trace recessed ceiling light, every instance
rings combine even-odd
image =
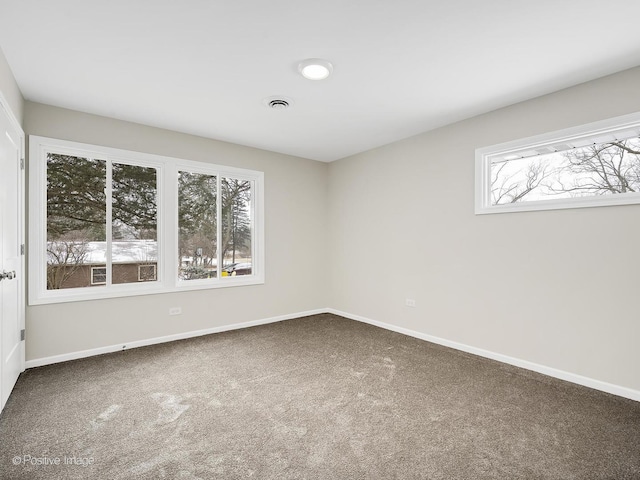
[[[333,67],[331,63],[326,60],[314,58],[302,61],[297,68],[303,77],[312,80],[322,80],[327,78],[333,72]]]

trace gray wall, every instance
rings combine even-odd
[[[640,321],[635,299],[639,290],[640,206],[629,206],[474,216],[474,149],[640,110],[640,67],[631,70],[483,115],[327,165],[216,141],[28,102],[25,103],[24,124],[27,133],[265,171],[266,193],[266,285],[29,307],[27,311],[27,360],[327,307],[640,391]],[[168,317],[168,307],[182,306],[183,316]],[[404,307],[404,298],[416,299],[417,308]]]
[[[26,319],[27,337],[26,356],[28,360],[135,341],[317,309],[326,307],[327,254],[327,164],[268,152],[178,133],[30,102],[26,102],[24,125],[26,134],[43,136],[263,171],[265,175],[266,283],[262,285],[133,297],[28,307]],[[182,306],[183,315],[169,317],[168,308]]]
[[[16,82],[12,72],[1,49],[0,50],[0,89],[12,112],[21,125],[23,121],[23,114],[24,102],[23,97]]]
[[[640,391],[640,316],[637,300],[640,290],[640,205],[474,216],[474,149],[625,114],[640,111],[640,67],[493,112],[332,163],[329,167],[329,205],[331,274],[329,304],[336,309],[460,343]],[[416,299],[417,308],[404,307],[405,297]]]

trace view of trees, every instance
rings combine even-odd
[[[82,238],[88,241],[105,241],[106,207],[106,198],[105,194],[106,180],[106,162],[102,160],[93,160],[74,156],[53,154],[49,153],[47,157],[47,237],[49,241],[55,241],[66,237],[74,241],[74,236],[78,236],[78,240]]]
[[[47,157],[47,252],[48,258],[47,289],[66,288],[68,280],[88,263],[106,263],[106,257],[96,258],[95,251],[90,259],[90,242],[106,242],[106,195],[107,161],[49,153]],[[143,240],[157,240],[156,170],[152,168],[113,163],[111,167],[112,183],[112,239],[132,241]],[[113,283],[128,283],[131,279],[114,274]],[[88,269],[84,274],[83,280],[87,286],[91,284],[90,273]],[[140,262],[156,262],[157,258],[141,258]]]
[[[217,180],[215,176],[186,172],[179,172],[178,187],[179,244],[178,261],[181,278],[187,280],[216,276],[213,272],[217,261]],[[185,257],[191,260],[184,261]]]
[[[57,289],[62,288],[75,273],[86,263],[88,244],[86,241],[71,240],[58,240],[48,242],[47,249],[48,260],[47,271],[47,289]]]
[[[105,193],[108,168],[112,179],[112,241],[132,245],[131,250],[139,256],[144,249],[144,258],[136,258],[136,263],[150,265],[157,262],[156,244],[157,240],[157,170],[153,168],[119,163],[68,155],[49,153],[47,157],[47,289],[64,288],[69,279],[89,264],[106,264],[106,258],[96,258],[95,242],[106,242],[107,197]],[[181,278],[186,279],[215,277],[218,273],[217,254],[220,247],[224,266],[241,261],[251,263],[251,198],[252,182],[230,178],[220,178],[221,192],[217,192],[216,176],[180,171],[178,181],[178,209],[179,245],[178,260]],[[221,201],[221,239],[217,238],[217,201]],[[132,281],[117,276],[114,269],[112,283],[122,283]],[[86,286],[90,285],[90,275],[86,273]]]
[[[112,168],[112,232],[113,240],[157,240],[157,173],[155,168],[113,163]]]
[[[86,158],[48,153],[47,161],[47,289],[60,289],[86,262],[88,251],[88,243],[92,241],[106,241],[106,198],[105,194],[106,178],[106,162],[102,160],[91,160]]]
[[[491,179],[492,205],[544,199],[605,195],[633,192],[640,192],[640,136],[622,141],[615,141],[576,148],[560,152],[510,160],[503,159],[492,164]]]
[[[251,182],[227,178],[223,178],[221,182],[222,194],[222,257],[225,265],[235,263],[237,259],[237,254],[242,254],[244,258],[250,255],[251,249],[251,225],[250,212],[251,190]]]
[[[179,215],[179,257],[181,278],[186,280],[212,277],[218,275],[217,262],[218,245],[217,232],[217,200],[221,200],[222,219],[220,248],[222,252],[223,266],[235,263],[240,255],[245,261],[251,257],[251,220],[250,216],[251,182],[228,178],[221,178],[221,193],[217,195],[217,180],[215,176],[188,172],[180,172],[178,193]]]

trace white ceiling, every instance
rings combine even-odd
[[[332,161],[465,118],[635,66],[640,65],[640,1],[632,0],[269,0],[0,0],[0,43],[25,99],[322,161]],[[334,64],[333,76],[324,81],[309,81],[297,74],[297,62],[310,57],[326,58]],[[285,111],[269,110],[261,100],[278,94],[294,99],[294,106]]]

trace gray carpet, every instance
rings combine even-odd
[[[0,478],[5,479],[356,479],[640,479],[640,403],[624,399],[328,314],[132,350],[28,370],[22,375],[0,419]],[[57,459],[60,465],[40,465]]]

